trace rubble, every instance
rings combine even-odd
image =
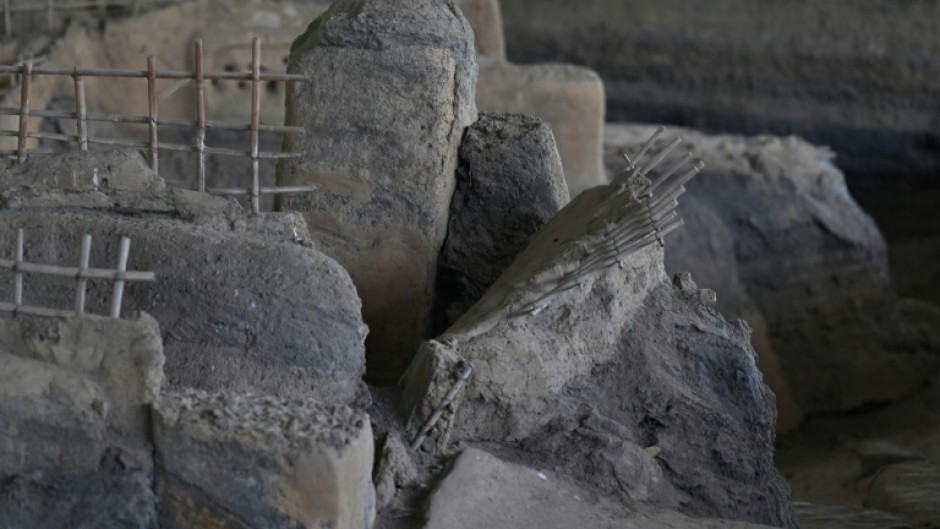
[[[409,449],[395,433],[388,433],[378,453],[374,480],[376,491],[376,501],[378,510],[390,504],[399,489],[411,485],[418,478],[418,471],[409,451]]]
[[[448,436],[451,442],[506,443],[520,448],[519,458],[529,458],[598,487],[615,497],[651,503],[691,514],[795,527],[786,486],[773,467],[774,410],[772,393],[762,384],[745,324],[729,324],[710,305],[715,295],[699,291],[687,277],[669,285],[664,271],[662,249],[655,243],[626,253],[563,290],[554,287],[572,271],[592,261],[610,239],[606,232],[618,230],[633,204],[642,203],[647,184],[628,175],[609,185],[596,187],[578,196],[529,240],[529,244],[477,304],[441,336],[425,344],[404,379],[403,407],[413,412],[408,428],[413,432],[453,383],[452,370],[459,361],[469,362],[474,370],[459,403],[432,437],[432,446]]]
[[[198,529],[232,524],[249,527],[333,527],[337,529],[359,529],[371,526],[375,515],[375,498],[371,478],[373,455],[372,433],[367,415],[346,406],[232,393],[205,393],[194,389],[163,394],[154,409],[154,433],[161,527]]]
[[[421,0],[406,10],[392,0],[338,1],[293,43],[288,71],[308,75],[312,81],[287,94],[288,125],[305,126],[306,136],[286,139],[284,148],[306,152],[305,158],[280,163],[277,178],[278,185],[314,184],[319,192],[281,202],[282,209],[303,212],[314,238],[349,271],[363,301],[363,316],[370,329],[367,345],[370,377],[391,382],[406,368],[419,342],[428,334],[438,252],[446,234],[448,209],[455,184],[458,146],[466,127],[477,117],[472,95],[477,71],[472,32],[452,0]]]
[[[570,201],[564,174],[551,130],[547,123],[529,116],[514,114],[483,114],[467,131],[461,144],[456,188],[450,209],[448,231],[440,256],[437,301],[439,316],[445,318],[448,326],[471,307],[509,265],[526,243],[527,239]]]

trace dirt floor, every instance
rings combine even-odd
[[[940,462],[940,379],[934,379],[919,395],[894,403],[871,406],[851,413],[811,417],[799,430],[778,438],[777,461],[778,468],[790,484],[794,500],[856,507],[863,507],[873,477],[877,470],[877,462],[870,463],[865,455],[872,443],[889,444],[927,462]]]

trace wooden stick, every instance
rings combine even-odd
[[[76,289],[76,299],[75,312],[80,315],[85,313],[85,305],[87,285],[87,278],[83,276],[89,268],[92,237],[89,233],[83,236],[81,250],[78,279]]]
[[[15,246],[13,267],[14,275],[14,304],[19,307],[23,302],[23,272],[21,269],[24,257],[24,231],[21,227],[17,232],[16,246]]]
[[[132,15],[133,17],[137,17],[139,13],[140,4],[139,0],[133,0],[132,7]]]
[[[256,37],[252,39],[252,44],[251,115],[251,161],[252,171],[251,194],[251,211],[256,214],[260,213],[260,205],[259,194],[260,188],[259,161],[258,155],[259,149],[260,99],[260,39]]]
[[[21,88],[21,95],[19,119],[18,155],[17,159],[19,163],[25,162],[27,155],[27,144],[26,144],[29,127],[28,119],[29,115],[29,108],[30,82],[33,66],[31,61],[28,61],[22,65]]]
[[[691,163],[694,157],[691,152],[687,152],[687,153],[666,170],[657,178],[657,182],[661,183],[667,181],[670,177],[688,164]]]
[[[473,369],[471,364],[467,362],[460,371],[457,379],[454,384],[441,403],[423,425],[409,447],[413,450],[419,448],[423,442],[426,436],[440,418],[447,407],[453,402],[460,390],[471,376]]]
[[[83,77],[75,75],[74,78],[74,88],[76,112],[78,139],[79,146],[82,151],[88,151],[87,119],[85,92]]]
[[[64,4],[57,5],[55,9],[62,10],[74,10],[97,9],[104,12],[109,7],[133,7],[135,2],[140,2],[140,0],[86,0],[84,1],[71,1]],[[39,12],[48,10],[47,5],[41,2],[32,2],[28,4],[20,4],[12,7],[10,12],[17,13]],[[157,1],[151,0],[147,3],[157,5],[164,5],[174,3],[179,3],[179,0],[163,0]]]
[[[314,186],[281,186],[279,187],[260,187],[259,192],[260,195],[313,192],[318,189]],[[220,195],[233,196],[249,195],[250,191],[243,188],[208,188],[207,191],[212,194]]]
[[[149,123],[149,117],[117,114],[99,113],[88,113],[85,121],[100,121],[120,123],[136,123],[145,124]],[[302,135],[306,133],[304,127],[277,125],[268,125],[262,124],[258,126],[260,132],[270,132],[284,134],[295,134]],[[214,129],[238,131],[251,131],[250,124],[229,123],[217,121],[205,120],[206,129]],[[63,118],[77,119],[77,113],[55,110],[31,110],[30,115],[36,117]],[[199,121],[171,118],[161,118],[156,120],[158,125],[186,127],[196,127]],[[6,107],[0,107],[0,115],[19,115],[20,111],[18,108]]]
[[[632,169],[636,168],[635,164],[637,164],[640,160],[653,145],[659,137],[665,130],[665,127],[659,126],[647,141],[643,145],[638,153],[634,156]]]
[[[205,99],[203,61],[203,40],[198,38],[195,42],[195,72],[197,117],[196,128],[196,149],[198,154],[197,169],[197,190],[205,192],[206,186],[205,148],[206,128]]]
[[[89,268],[83,271],[79,268],[23,262],[17,267],[15,267],[16,260],[6,259],[0,259],[0,269],[13,270],[18,269],[27,274],[38,274],[70,278],[80,278],[114,281],[120,279],[127,281],[152,281],[156,279],[156,273],[149,271],[128,271],[120,272],[110,269]]]
[[[258,158],[263,159],[290,159],[299,158],[305,156],[305,154],[301,152],[263,152],[258,154]]]
[[[659,165],[682,141],[681,137],[676,136],[657,156],[655,156],[648,166],[640,170],[639,173],[641,176],[645,176]]]
[[[54,30],[54,0],[47,0],[47,28],[50,33]]]
[[[125,282],[123,275],[118,275],[114,283],[111,304],[110,316],[116,319],[120,318]],[[120,242],[118,262],[116,271],[120,274],[126,272],[130,248],[130,239],[126,237],[122,237]]]
[[[4,16],[4,21],[5,35],[8,37],[12,37],[11,17],[10,0],[3,0]]]
[[[25,136],[27,138],[42,139],[49,139],[53,140],[71,142],[76,140],[78,136],[65,134],[40,132],[28,132]],[[19,136],[19,131],[0,131],[0,136]],[[30,154],[37,152],[31,149]]]
[[[146,148],[150,146],[150,142],[114,139],[102,138],[89,138],[88,142],[92,144],[98,144],[127,147],[136,148]]]
[[[4,302],[0,302],[0,312],[9,313],[15,315],[30,315],[48,317],[69,317],[75,314],[72,310],[53,309],[23,305],[16,305],[12,303]]]
[[[661,179],[654,182],[649,191],[658,196],[672,195],[682,187],[686,183],[699,173],[705,166],[704,162],[698,160],[684,173],[678,177],[670,178],[667,182]]]
[[[156,77],[155,56],[151,55],[147,59],[148,96],[149,122],[149,161],[151,169],[155,172],[158,172],[158,146],[157,123],[158,113],[156,85]]]
[[[86,77],[104,77],[145,78],[149,76],[147,70],[103,69],[81,68],[76,71],[72,68],[62,67],[43,67],[34,68],[33,75],[72,75],[76,73]],[[260,75],[260,81],[301,82],[308,82],[309,78],[301,74],[292,74],[272,72],[265,72]],[[228,72],[204,72],[204,80],[238,80],[251,81],[252,73]],[[155,77],[159,79],[194,79],[194,72],[188,71],[155,71]],[[0,65],[0,73],[19,73],[20,66]]]

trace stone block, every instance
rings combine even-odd
[[[287,137],[285,148],[305,154],[302,158],[283,161],[278,168],[278,185],[313,184],[318,192],[282,200],[281,209],[303,211],[315,239],[349,271],[363,301],[363,317],[371,329],[367,343],[370,376],[375,380],[394,382],[429,332],[437,258],[446,233],[448,209],[455,184],[456,154],[465,129],[477,118],[473,97],[477,69],[471,29],[452,0],[419,0],[406,9],[393,0],[339,0],[294,42],[287,70],[309,76],[311,81],[287,90],[287,124],[306,128],[307,135]]]
[[[604,86],[599,76],[591,70],[583,67],[561,64],[518,65],[481,58],[475,103],[483,112],[518,113],[527,114],[543,119],[550,124],[557,143],[570,193],[573,198],[589,188],[606,183],[608,179],[603,164],[603,130],[605,115]]]
[[[443,330],[469,308],[511,263],[530,237],[570,200],[562,167],[551,129],[545,121],[519,114],[483,114],[468,130],[461,145],[456,188],[450,210],[447,238],[441,251],[437,302],[441,316],[447,320]]]
[[[337,529],[367,529],[375,518],[375,495],[372,483],[373,441],[368,415],[341,405],[325,405],[316,402],[224,393],[210,394],[193,389],[163,394],[154,409],[154,440],[157,463],[157,487],[160,500],[160,525],[161,529],[255,528],[268,527],[307,529],[326,527]]]

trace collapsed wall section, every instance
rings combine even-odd
[[[410,415],[409,430],[419,444],[427,431],[426,448],[439,448],[451,442],[495,443],[516,447],[515,457],[564,472],[623,500],[648,502],[694,515],[734,519],[796,528],[786,485],[772,464],[776,418],[773,395],[761,380],[746,323],[729,323],[714,309],[715,293],[697,288],[689,276],[680,276],[670,285],[664,271],[663,249],[656,242],[624,253],[607,248],[615,234],[631,224],[628,214],[646,195],[645,179],[627,174],[610,184],[585,191],[540,229],[501,276],[466,314],[438,338],[425,343],[403,380],[403,406]],[[468,363],[474,371],[456,401],[446,401]],[[597,272],[566,283],[569,272],[586,269]]]
[[[337,262],[311,247],[303,219],[294,213],[250,217],[234,201],[199,193],[165,188],[161,179],[144,166],[137,153],[73,153],[52,158],[36,157],[0,173],[5,192],[0,199],[0,244],[10,248],[20,227],[28,233],[28,260],[43,263],[78,263],[82,237],[87,233],[94,236],[91,254],[92,266],[112,267],[117,261],[118,241],[122,235],[132,239],[129,268],[156,272],[156,282],[130,285],[125,291],[125,311],[144,310],[160,321],[167,358],[166,371],[170,385],[213,390],[224,389],[286,395],[305,395],[349,403],[363,396],[364,341],[367,330],[361,319],[359,298],[348,275]],[[74,280],[34,280],[27,274],[23,299],[46,306],[69,308],[74,298]],[[89,282],[88,311],[100,313],[110,298],[111,283]]]
[[[446,233],[447,215],[453,190],[458,148],[464,130],[476,117],[473,95],[477,71],[472,31],[452,0],[422,0],[410,3],[407,10],[394,0],[338,1],[306,30],[293,44],[287,71],[310,76],[310,82],[290,89],[286,98],[288,125],[304,126],[306,136],[286,139],[286,149],[306,153],[303,158],[282,162],[278,169],[277,185],[315,185],[318,192],[281,201],[281,209],[302,211],[319,246],[347,268],[363,301],[363,316],[371,331],[367,342],[370,375],[376,380],[394,381],[406,366],[420,342],[429,332],[437,256]]]

